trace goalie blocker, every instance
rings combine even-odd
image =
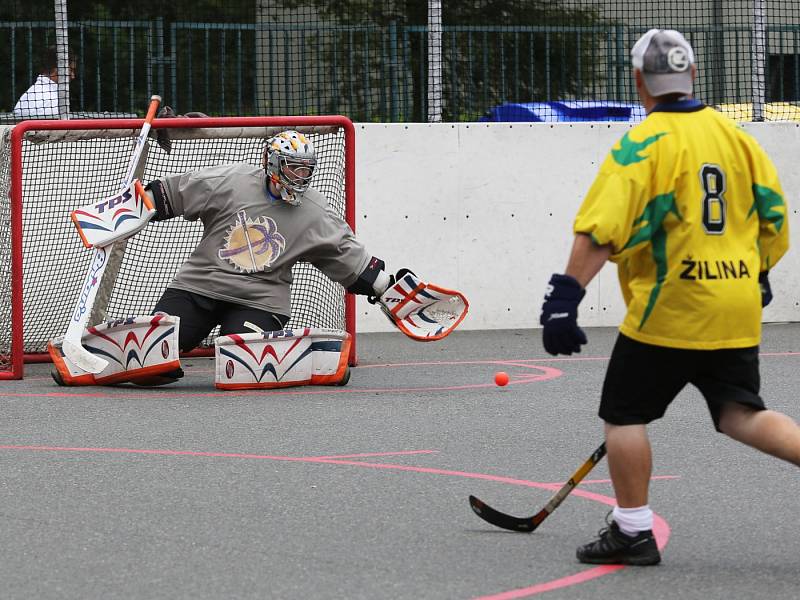
[[[72,211],[71,218],[85,247],[105,247],[115,242],[129,238],[145,227],[156,213],[155,207],[139,180],[134,180],[116,194]]]
[[[129,382],[141,385],[160,385],[173,382],[181,376],[178,343],[179,318],[165,315],[130,317],[111,321],[87,328],[81,340],[82,346],[91,353],[109,362],[99,374],[88,373],[70,361],[63,351],[61,345],[62,337],[48,343],[48,351],[57,370],[52,375],[58,384],[70,386],[105,385]]]

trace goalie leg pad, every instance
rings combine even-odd
[[[269,389],[307,385],[344,385],[349,377],[349,369],[347,363],[351,342],[350,334],[341,330],[318,328],[234,334],[218,337],[215,341],[216,372],[215,385],[218,389],[232,390],[249,389]]]
[[[178,351],[179,317],[160,315],[120,319],[87,328],[82,338],[82,347],[108,361],[108,366],[99,374],[88,373],[70,361],[62,351],[60,338],[48,343],[48,351],[57,371],[53,376],[59,384],[69,386],[104,385],[131,382],[141,385],[161,385],[175,381],[182,376]]]

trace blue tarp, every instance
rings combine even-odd
[[[603,101],[561,101],[522,103],[507,103],[493,107],[478,121],[499,122],[517,122],[521,121],[536,122],[577,122],[598,121],[637,122],[643,120],[645,116],[644,108],[638,104]]]

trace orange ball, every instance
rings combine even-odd
[[[506,372],[500,371],[495,374],[494,379],[496,385],[501,386],[506,386],[509,382],[509,377]]]

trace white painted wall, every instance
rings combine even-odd
[[[465,329],[536,328],[546,283],[553,272],[563,272],[572,240],[572,220],[599,166],[611,147],[631,125],[621,124],[438,123],[434,124],[360,124],[356,125],[357,235],[374,254],[386,260],[390,272],[407,266],[424,280],[462,291],[470,301],[470,313],[461,326]],[[748,123],[744,127],[760,141],[777,165],[791,210],[790,226],[794,240],[799,233],[800,171],[796,166],[800,142],[800,126],[796,123]],[[586,326],[615,326],[623,319],[624,308],[613,265],[608,264],[590,286],[580,308],[580,323]],[[764,312],[764,321],[800,321],[800,253],[793,247],[771,275],[775,300]],[[381,312],[361,298],[357,299],[358,331],[387,331],[392,329]]]

